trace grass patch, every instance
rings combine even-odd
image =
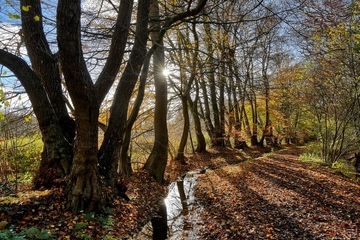
[[[300,160],[304,162],[317,163],[324,163],[324,162],[321,157],[316,154],[312,153],[303,153],[305,154],[301,154],[299,158],[300,158]]]
[[[351,179],[355,180],[356,178],[356,170],[352,163],[344,159],[340,159],[337,161],[331,164],[329,163],[325,163],[321,156],[321,151],[320,144],[318,143],[314,143],[309,145],[305,148],[307,149],[306,153],[300,155],[300,161],[316,165],[325,165],[339,172],[345,176]]]
[[[343,159],[341,159],[333,163],[331,167],[336,170],[340,172],[347,177],[355,180],[356,178],[356,170],[354,166],[348,161]]]
[[[320,142],[313,142],[309,144],[304,148],[306,149],[304,153],[299,156],[300,160],[304,162],[311,163],[320,164],[324,164],[324,162],[321,156],[321,151],[322,147]]]
[[[2,183],[0,186],[0,194],[10,192],[17,191],[19,185],[23,184],[27,184],[31,183],[34,174],[37,170],[41,160],[41,154],[43,146],[40,134],[35,134],[31,136],[27,135],[21,136],[14,138],[8,139],[0,143],[0,182]]]

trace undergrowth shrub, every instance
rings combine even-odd
[[[318,142],[312,142],[306,145],[305,149],[306,149],[305,153],[304,153],[300,155],[300,159],[304,161],[309,161],[322,162],[322,147],[321,142],[317,141]]]
[[[49,231],[47,230],[40,230],[36,228],[32,227],[31,228],[25,229],[20,232],[21,233],[16,233],[9,229],[3,230],[0,231],[0,240],[21,240],[25,239],[29,240],[36,239],[48,240],[52,239],[56,239],[56,236]]]
[[[3,186],[16,188],[17,185],[21,183],[27,183],[31,182],[34,174],[37,170],[41,159],[42,143],[41,139],[40,134],[36,134],[31,136],[24,136],[6,140],[0,143],[0,180]],[[1,194],[1,188],[0,191]]]
[[[325,164],[333,169],[334,169],[340,172],[344,175],[352,179],[356,179],[356,170],[352,163],[349,161],[345,159],[341,158],[338,160],[332,163],[326,163],[323,158],[321,153],[322,149],[322,146],[320,142],[314,142],[312,143],[307,145],[305,153],[301,154],[299,159],[305,162]]]

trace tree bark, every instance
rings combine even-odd
[[[81,0],[64,0],[59,2],[57,12],[58,43],[60,58],[62,64],[63,72],[72,102],[75,108],[75,112],[76,128],[77,134],[74,151],[73,166],[68,181],[68,202],[67,206],[74,212],[81,210],[91,211],[97,210],[101,195],[101,190],[97,168],[98,161],[97,156],[98,142],[98,124],[99,110],[95,88],[85,63],[81,45],[80,21],[81,11]]]
[[[102,199],[103,201],[102,188],[103,187],[100,183],[100,177],[97,170],[98,160],[97,156],[98,142],[98,130],[97,123],[99,114],[95,98],[89,105],[83,108],[84,111],[76,111],[75,117],[77,124],[77,135],[75,145],[75,150],[72,169],[69,177],[68,186],[70,186],[67,207],[74,212],[78,212],[80,210],[84,210],[88,212],[99,210],[99,204]]]
[[[233,109],[234,113],[234,128],[235,132],[234,135],[234,148],[241,149],[243,149],[247,147],[246,143],[243,137],[242,128],[242,113],[243,99],[245,98],[243,89],[241,87],[239,74],[235,67],[235,63],[233,60],[231,68],[233,75],[235,79],[235,83],[231,91],[234,103]],[[238,95],[240,96],[239,98],[238,100]]]
[[[162,38],[161,39],[153,55],[153,66],[155,86],[155,105],[154,124],[155,138],[153,147],[144,167],[156,180],[157,182],[161,183],[165,182],[163,178],[167,161],[168,151],[168,142],[167,119],[167,86],[166,77],[163,73],[165,58]],[[157,0],[153,0],[150,9],[150,16],[154,23],[150,36],[154,44],[159,38],[160,29],[159,16],[159,4]]]
[[[201,123],[198,111],[198,105],[197,107],[199,96],[199,87],[197,82],[195,82],[196,90],[196,96],[193,102],[190,95],[188,95],[189,106],[193,117],[194,123],[195,133],[196,131],[197,146],[195,151],[198,152],[206,152],[206,143],[205,138],[202,132]]]
[[[131,140],[131,131],[132,127],[135,122],[139,112],[145,93],[145,86],[147,78],[152,52],[149,51],[146,56],[144,62],[141,72],[138,90],[136,99],[133,106],[132,110],[127,122],[124,137],[121,148],[120,153],[119,173],[128,176],[132,173],[131,160],[131,156],[128,156],[128,152]]]
[[[253,97],[251,102],[252,118],[252,124],[251,141],[251,145],[254,146],[259,146],[258,133],[258,117],[257,108],[256,97]]]
[[[110,186],[114,187],[117,183],[119,162],[126,174],[127,174],[132,170],[129,169],[128,160],[120,157],[120,151],[122,144],[126,126],[127,118],[127,113],[130,99],[139,76],[147,51],[146,46],[148,34],[148,11],[150,3],[150,0],[140,0],[138,8],[136,32],[134,45],[132,49],[128,63],[117,87],[112,105],[110,111],[111,113],[107,130],[105,133],[103,143],[100,148],[99,153],[100,174],[104,175],[107,182]]]
[[[185,149],[188,137],[189,129],[190,129],[190,125],[189,112],[188,107],[187,96],[181,96],[182,108],[184,122],[183,131],[178,149],[176,158],[174,158],[180,162],[181,163],[186,165],[184,152]]]
[[[204,25],[207,37],[206,42],[206,46],[207,54],[209,55],[208,72],[207,76],[209,84],[210,95],[211,109],[213,120],[214,125],[213,126],[212,133],[210,134],[211,140],[211,146],[223,146],[223,137],[222,130],[221,113],[219,109],[218,103],[216,86],[217,86],[215,78],[215,64],[213,52],[214,52],[213,41],[212,36],[213,34],[209,24]],[[212,115],[208,111],[207,116],[209,117]],[[220,94],[223,94],[223,90],[222,92],[220,88]],[[203,90],[207,90],[204,87]],[[221,85],[223,83],[220,83],[220,87]]]
[[[196,24],[192,22],[192,33],[195,40],[191,41],[188,31],[186,37],[186,42],[193,42],[194,48],[194,53],[190,56],[190,50],[186,51],[186,57],[187,61],[191,66],[191,73],[188,81],[184,83],[185,87],[184,92],[180,92],[182,105],[183,111],[184,124],[183,131],[177,154],[176,160],[179,160],[182,164],[186,164],[185,159],[184,152],[186,145],[188,137],[190,126],[188,99],[190,95],[190,91],[193,83],[196,77],[198,62],[198,57],[199,43],[198,36],[196,30]],[[183,79],[186,75],[184,75]]]
[[[42,14],[40,0],[20,0],[20,6],[31,6],[28,11],[21,11],[22,27],[22,35],[33,70],[40,79],[44,89],[50,101],[52,107],[54,111],[62,132],[61,136],[65,137],[66,141],[71,145],[73,145],[75,134],[75,123],[68,113],[62,92],[60,73],[59,71],[60,65],[59,60],[57,55],[52,53],[45,36],[42,24]],[[34,183],[36,188],[43,186],[50,186],[51,184],[49,173],[60,172],[62,171],[56,167],[60,166],[54,162],[56,159],[48,154],[54,152],[57,147],[45,142],[42,154],[42,162],[38,171],[38,173],[34,179]],[[71,165],[71,154],[68,155],[68,165]],[[34,16],[39,16],[39,21],[34,21]],[[50,148],[56,148],[51,151]],[[59,176],[57,173],[55,176]]]

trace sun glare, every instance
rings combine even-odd
[[[163,71],[163,73],[165,76],[169,76],[170,74],[170,70],[165,68]]]

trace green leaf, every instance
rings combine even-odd
[[[31,238],[33,238],[39,235],[40,234],[40,230],[36,228],[32,227],[26,230],[26,235]]]
[[[88,221],[89,220],[93,218],[94,218],[95,214],[92,212],[88,213],[86,213],[84,217],[84,219]]]
[[[4,240],[9,239],[12,237],[12,233],[8,230],[4,230],[0,231],[0,240]]]
[[[79,230],[87,226],[89,224],[82,222],[78,222],[80,223],[76,223],[74,226],[74,230]]]
[[[49,232],[45,230],[42,230],[38,236],[38,239],[46,240],[48,239],[52,239],[53,237],[53,235]]]
[[[30,10],[31,6],[32,5],[24,5],[21,7],[23,11],[28,12]]]
[[[8,17],[12,19],[20,19],[20,16],[17,14],[8,13]]]
[[[32,117],[33,116],[29,115],[24,118],[25,122],[27,122],[31,121]]]

